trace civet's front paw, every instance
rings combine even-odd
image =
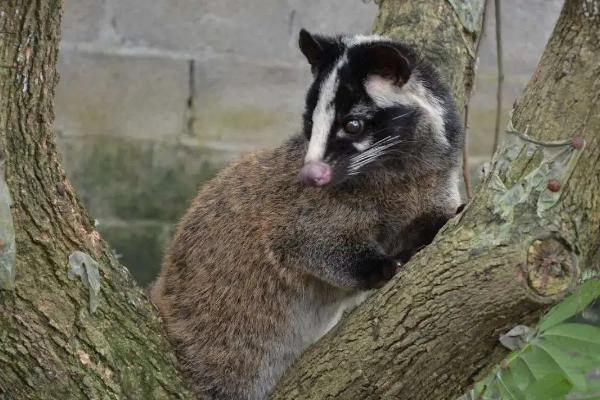
[[[362,266],[362,280],[364,283],[365,289],[375,289],[383,287],[386,283],[392,279],[399,269],[399,263],[394,259],[387,257],[382,257],[377,259],[367,260]]]

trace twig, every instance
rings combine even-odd
[[[496,34],[497,71],[497,96],[496,113],[493,152],[497,150],[499,140],[502,111],[503,89],[504,78],[503,59],[502,31],[501,22],[501,0],[495,0],[495,12]]]
[[[561,147],[567,145],[573,146],[573,138],[554,141],[544,141],[538,140],[528,135],[529,131],[529,126],[526,126],[525,131],[522,133],[516,130],[513,124],[513,112],[511,109],[509,116],[507,127],[505,132],[508,134],[513,134],[518,136],[521,140],[538,145],[549,147]],[[573,132],[570,136],[574,136]]]
[[[464,108],[464,117],[465,147],[463,151],[463,155],[462,159],[463,163],[463,177],[467,199],[469,201],[472,197],[472,184],[469,167],[469,163],[467,151],[467,136],[469,125],[469,105],[470,97]]]

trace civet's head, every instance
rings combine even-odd
[[[417,59],[413,51],[401,44],[380,36],[350,36],[328,37],[313,35],[302,29],[299,40],[300,49],[310,64],[315,79],[307,93],[304,117],[304,133],[309,143],[299,178],[305,185],[320,186],[336,183],[383,168],[392,168],[399,173],[416,175],[442,169],[455,168],[464,143],[462,126],[453,100],[447,88],[439,79],[431,67]]]

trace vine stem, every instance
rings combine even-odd
[[[495,24],[497,63],[497,98],[494,137],[493,152],[497,150],[499,140],[502,111],[503,89],[504,78],[503,55],[502,29],[501,14],[501,0],[494,0],[495,8]]]
[[[469,160],[467,148],[468,144],[469,118],[469,105],[474,89],[474,82],[473,82],[464,105],[464,127],[465,141],[462,159],[463,178],[467,200],[471,199],[473,195],[471,174],[469,168]],[[477,67],[480,46],[485,30],[485,25],[487,5],[488,1],[486,0],[485,1],[482,18],[482,28],[476,43],[474,52],[475,64],[475,71]]]

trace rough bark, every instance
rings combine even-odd
[[[272,399],[450,399],[465,391],[477,377],[507,353],[498,342],[498,335],[519,323],[531,323],[551,304],[556,302],[583,280],[600,276],[600,138],[600,18],[585,15],[581,0],[567,0],[560,18],[538,68],[513,116],[515,130],[530,135],[507,134],[472,202],[463,213],[448,224],[430,246],[416,256],[394,280],[355,311],[322,340],[308,350],[284,378],[273,395]],[[387,9],[412,5],[391,1],[382,5],[384,18]],[[561,139],[563,143],[547,143]]]
[[[144,294],[135,284],[126,269],[118,263],[106,243],[102,241],[76,196],[60,165],[54,142],[53,121],[53,96],[58,77],[56,70],[61,14],[61,0],[3,0],[0,4],[0,155],[4,159],[6,180],[12,199],[12,218],[16,236],[16,278],[14,290],[0,291],[0,397],[4,399],[95,398],[186,398],[187,394],[178,375],[158,318]],[[93,314],[90,310],[90,295],[80,279],[68,279],[69,255],[76,250],[87,253],[100,264],[99,306]]]
[[[554,168],[541,178],[560,180],[559,198],[531,183],[531,172],[548,156],[537,146],[510,134],[512,140],[496,154],[495,162],[471,205],[394,280],[309,351],[284,380],[273,398],[298,399],[338,398],[343,399],[380,398],[446,399],[463,391],[480,371],[485,370],[503,354],[496,336],[516,323],[533,320],[546,305],[556,301],[580,280],[598,273],[600,153],[597,133],[600,128],[600,43],[598,19],[586,19],[579,0],[569,0],[538,69],[513,117],[516,129],[544,141],[579,135],[588,142],[583,151],[564,145],[572,162],[566,168]],[[60,0],[4,0],[0,5],[0,146],[13,203],[11,216],[15,227],[17,252],[15,290],[0,292],[0,394],[12,398],[186,398],[153,308],[102,240],[77,199],[60,166],[54,145],[52,100],[57,77],[55,68],[60,17]],[[376,29],[424,46],[427,55],[441,64],[462,105],[472,84],[473,55],[477,29],[459,1],[390,1],[384,1]],[[100,263],[99,308],[91,314],[89,292],[79,280],[68,280],[68,257],[76,249],[87,253]],[[536,239],[558,260],[547,270]],[[542,194],[556,205],[538,215],[537,200]],[[529,191],[517,201],[505,193],[520,184]]]

